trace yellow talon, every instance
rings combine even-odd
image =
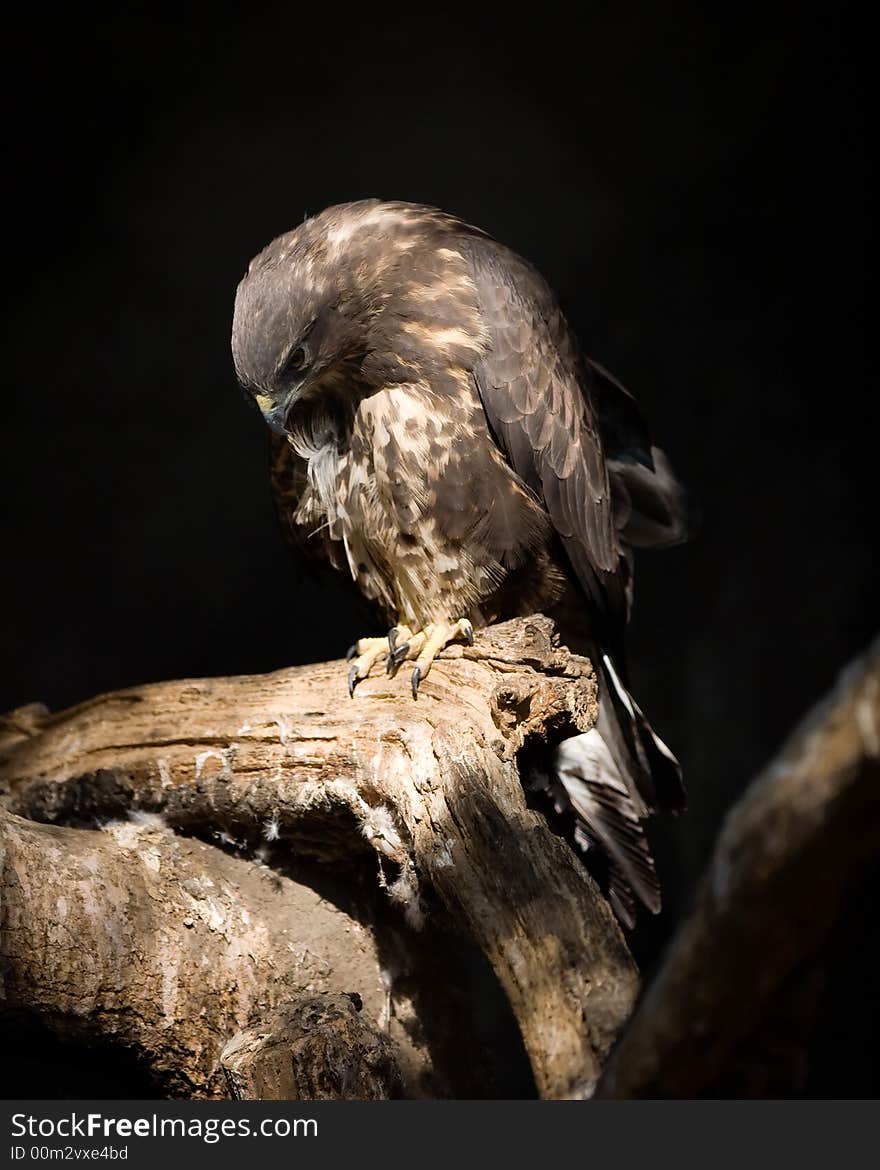
[[[372,668],[380,658],[387,657],[387,673],[393,676],[404,661],[415,661],[410,683],[413,697],[417,698],[419,685],[427,676],[435,658],[451,641],[462,640],[473,646],[474,637],[472,624],[467,618],[452,622],[429,623],[423,630],[413,633],[410,628],[401,623],[391,629],[386,638],[365,638],[358,641],[349,652],[349,658],[353,659],[348,678],[349,693],[353,696],[357,684],[369,675]]]

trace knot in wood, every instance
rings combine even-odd
[[[533,702],[536,690],[535,680],[525,675],[507,675],[497,685],[492,693],[490,705],[493,721],[505,738],[510,739],[516,735],[517,729],[530,722],[533,716]]]

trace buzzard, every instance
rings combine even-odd
[[[652,441],[632,397],[602,366],[584,357],[547,283],[530,264],[483,232],[438,209],[406,203],[366,200],[331,207],[269,244],[251,263],[236,295],[231,345],[238,379],[271,428],[273,489],[287,536],[348,574],[391,626],[386,638],[362,638],[351,651],[349,692],[383,660],[390,674],[407,665],[414,699],[437,654],[454,639],[473,640],[473,630],[492,621],[542,611],[556,617],[569,644],[590,653],[599,677],[600,713],[596,728],[561,743],[542,782],[560,812],[572,813],[576,842],[603,857],[610,899],[622,921],[633,924],[636,898],[655,913],[660,907],[659,885],[641,822],[656,807],[682,807],[684,797],[678,763],[650,726],[628,690],[622,643],[633,589],[633,548],[676,544],[686,537],[685,498],[665,455]]]

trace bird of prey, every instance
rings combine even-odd
[[[664,452],[653,444],[633,398],[603,367],[584,357],[552,291],[534,267],[482,231],[433,207],[368,199],[331,207],[269,244],[251,263],[237,290],[231,345],[238,379],[272,430],[272,487],[287,536],[348,574],[390,625],[388,637],[359,640],[349,670],[350,692],[382,660],[391,674],[406,663],[414,698],[437,653],[455,639],[473,640],[473,629],[497,620],[541,611],[557,617],[568,644],[591,654],[599,680],[600,712],[596,728],[562,742],[543,781],[559,811],[572,814],[576,841],[603,857],[610,899],[624,923],[633,923],[636,898],[655,913],[660,907],[659,885],[641,822],[656,807],[682,807],[684,795],[677,761],[653,731],[628,690],[622,644],[633,588],[633,548],[676,544],[686,537],[686,500]]]

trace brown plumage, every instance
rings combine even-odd
[[[238,375],[273,429],[273,487],[287,534],[349,575],[392,625],[390,645],[366,638],[351,669],[351,688],[383,656],[391,669],[413,660],[413,694],[445,642],[492,620],[544,610],[557,613],[567,640],[591,653],[600,675],[600,723],[595,731],[566,741],[547,767],[546,785],[559,809],[574,812],[577,838],[583,846],[600,845],[608,867],[612,900],[625,921],[633,920],[631,888],[650,909],[659,908],[659,890],[640,821],[657,804],[682,804],[677,764],[652,731],[626,689],[621,642],[632,594],[632,547],[673,543],[684,537],[683,495],[662,452],[652,446],[632,398],[605,370],[584,359],[550,289],[532,266],[478,230],[433,208],[372,200],[330,208],[274,242],[254,259],[237,292],[232,346]]]

